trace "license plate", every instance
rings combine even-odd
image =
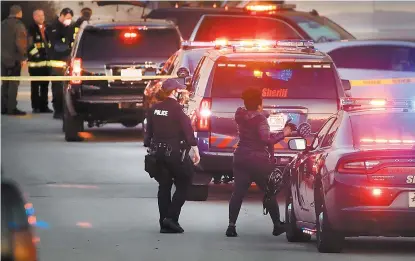
[[[415,208],[415,192],[411,192],[407,193],[409,194],[409,207],[411,208]]]
[[[273,115],[269,115],[271,116],[268,118],[268,122],[270,127],[270,131],[281,131],[284,127],[287,120],[287,116],[283,114],[277,114]]]
[[[140,69],[135,69],[129,68],[127,69],[122,69],[121,72],[121,81],[141,81],[142,79],[142,70]],[[129,77],[127,78],[122,78],[124,77]]]

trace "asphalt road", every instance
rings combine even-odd
[[[211,194],[208,202],[186,202],[181,217],[181,222],[186,232],[180,235],[162,235],[158,233],[158,214],[156,197],[157,185],[143,170],[143,156],[146,152],[142,146],[142,136],[139,128],[127,129],[120,125],[106,126],[100,129],[87,129],[90,138],[82,143],[65,143],[61,128],[61,122],[52,119],[52,115],[29,115],[21,117],[2,116],[1,124],[2,150],[1,158],[4,171],[6,176],[18,182],[34,207],[37,220],[37,231],[40,261],[108,261],[135,260],[152,261],[168,260],[172,261],[195,260],[201,261],[224,260],[289,260],[293,261],[308,260],[347,261],[352,260],[365,261],[414,260],[415,248],[415,239],[382,239],[370,238],[348,239],[343,254],[319,254],[315,247],[315,240],[309,243],[287,243],[284,235],[277,237],[271,235],[271,222],[269,218],[262,215],[262,204],[255,190],[251,191],[249,198],[243,206],[238,224],[239,238],[226,238],[224,234],[227,224],[227,204],[231,190],[230,186],[211,187]],[[23,86],[19,94],[19,108],[30,111],[28,87]]]

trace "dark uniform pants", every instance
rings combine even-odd
[[[2,81],[1,92],[2,112],[6,112],[11,113],[15,110],[17,105],[17,101],[18,87],[20,82],[18,81]],[[21,65],[18,61],[15,66],[11,67],[7,67],[3,64],[1,64],[1,75],[4,76],[20,76],[21,74]]]
[[[181,209],[186,200],[188,190],[191,183],[191,174],[180,160],[180,156],[176,155],[169,156],[158,159],[157,162],[160,168],[160,173],[157,175],[156,179],[159,184],[158,197],[158,202],[160,217],[160,226],[164,218],[170,218],[177,222],[179,219]],[[171,192],[173,184],[175,185],[176,189],[172,198]]]
[[[62,81],[53,81],[52,84],[52,97],[53,95],[52,101],[53,107],[55,114],[62,114],[63,112],[63,94],[64,82]],[[51,71],[52,76],[64,76],[65,68],[59,68],[53,67]]]
[[[32,109],[46,110],[48,107],[48,90],[49,82],[47,81],[32,81],[31,84],[31,99]],[[29,68],[29,72],[31,76],[49,76],[51,70],[47,67],[42,67],[40,68]]]
[[[240,153],[235,152],[233,162],[234,190],[229,203],[229,222],[235,224],[237,220],[243,200],[252,182],[255,182],[262,191],[266,191],[269,176],[275,166],[270,161],[266,153],[258,153],[254,152]],[[274,224],[278,224],[280,221],[280,216],[276,196],[273,196],[266,207]]]

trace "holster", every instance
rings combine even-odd
[[[145,171],[147,172],[151,178],[155,178],[156,177],[159,170],[157,163],[157,159],[156,156],[149,153],[150,154],[145,155],[145,161],[144,159]]]

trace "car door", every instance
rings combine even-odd
[[[313,192],[315,177],[313,167],[316,161],[316,159],[320,154],[319,150],[323,140],[330,128],[332,126],[336,119],[335,117],[331,117],[325,123],[317,134],[312,144],[312,149],[303,153],[299,155],[297,173],[298,177],[298,199],[300,207],[301,212],[299,218],[301,217],[301,221],[310,222],[315,219],[314,208],[314,197]]]

